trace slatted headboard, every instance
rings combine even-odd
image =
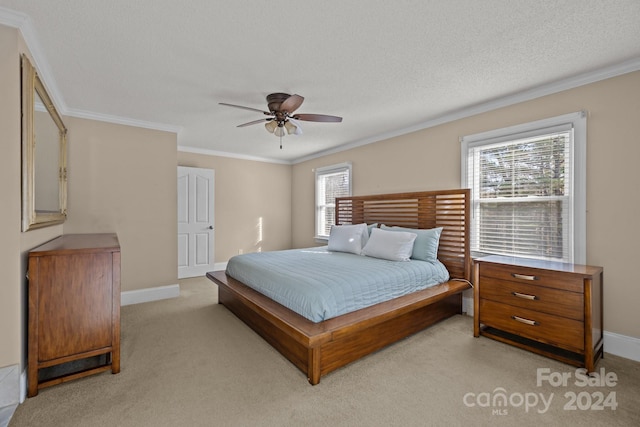
[[[443,231],[440,240],[438,258],[447,268],[452,278],[458,278],[470,280],[471,270],[470,243],[469,229],[470,219],[470,189],[456,189],[454,190],[431,191],[359,196],[336,198],[336,224],[378,223],[390,226],[425,229],[443,227]]]

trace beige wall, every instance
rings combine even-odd
[[[23,363],[23,356],[26,352],[26,277],[27,264],[26,255],[28,250],[62,234],[62,224],[21,234],[21,126],[20,57],[22,53],[29,54],[24,41],[17,30],[0,25],[0,104],[0,198],[1,202],[0,217],[0,282],[0,367]]]
[[[62,117],[69,131],[68,174],[69,178],[68,203],[69,216],[64,224],[21,233],[21,195],[20,53],[30,54],[18,30],[0,25],[0,144],[0,263],[0,367],[18,364],[24,365],[26,354],[26,283],[27,255],[29,250],[64,233],[117,232],[122,246],[122,287],[123,291],[177,283],[176,142],[176,134],[67,117]]]
[[[177,284],[177,210],[176,135],[172,133],[70,117],[64,119],[68,129],[68,218],[64,225],[64,233],[117,233],[121,245],[122,261],[122,291]]]
[[[353,190],[356,195],[375,193],[452,188],[460,186],[460,136],[537,120],[582,110],[588,110],[587,131],[587,263],[603,266],[605,271],[604,320],[607,331],[640,338],[640,323],[636,314],[637,305],[640,300],[640,288],[633,279],[635,257],[640,236],[637,220],[640,216],[640,193],[637,187],[640,181],[640,71],[445,124],[381,142],[297,164],[293,169],[293,200],[292,211],[293,247],[313,246],[314,221],[313,210],[313,168],[348,161],[353,163]]]
[[[251,252],[286,249],[291,248],[291,166],[197,154],[185,152],[178,152],[178,165],[192,167],[215,169],[215,262],[224,262],[241,251],[245,253]]]
[[[21,342],[21,310],[20,249],[21,244],[20,223],[21,210],[20,193],[20,134],[20,83],[19,40],[18,31],[0,25],[0,89],[0,198],[1,202],[0,215],[0,285],[0,367],[16,364],[20,362]]]

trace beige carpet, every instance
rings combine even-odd
[[[573,367],[484,338],[472,338],[472,318],[457,316],[324,377],[318,386],[310,386],[303,374],[217,302],[216,286],[205,278],[181,280],[181,296],[175,299],[122,307],[122,372],[116,375],[105,373],[45,389],[19,406],[8,426],[271,426],[428,426],[477,425],[640,426],[640,364],[607,354],[598,367],[617,379],[614,386],[581,385]],[[571,375],[564,385],[537,384],[537,369],[547,369],[550,378]],[[502,392],[508,399],[502,407],[498,398]],[[610,398],[598,405],[601,396]]]

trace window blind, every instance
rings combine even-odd
[[[570,123],[548,129],[541,129],[517,135],[510,135],[469,143],[467,155],[467,182],[472,189],[472,214],[473,218],[471,242],[472,252],[508,255],[563,261],[572,260],[573,241],[573,129]]]
[[[325,238],[329,236],[331,226],[335,224],[335,201],[336,197],[351,196],[351,163],[346,163],[327,167],[316,170],[316,237]]]

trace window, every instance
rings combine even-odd
[[[332,225],[335,224],[335,197],[351,196],[351,163],[343,163],[316,169],[315,173],[316,181],[316,238],[327,239]]]
[[[586,260],[585,229],[586,198],[585,194],[586,172],[586,118],[584,113],[580,112],[545,120],[469,136],[462,138],[462,177],[463,187],[471,188],[472,197],[471,248],[475,255],[496,254],[584,264]]]

